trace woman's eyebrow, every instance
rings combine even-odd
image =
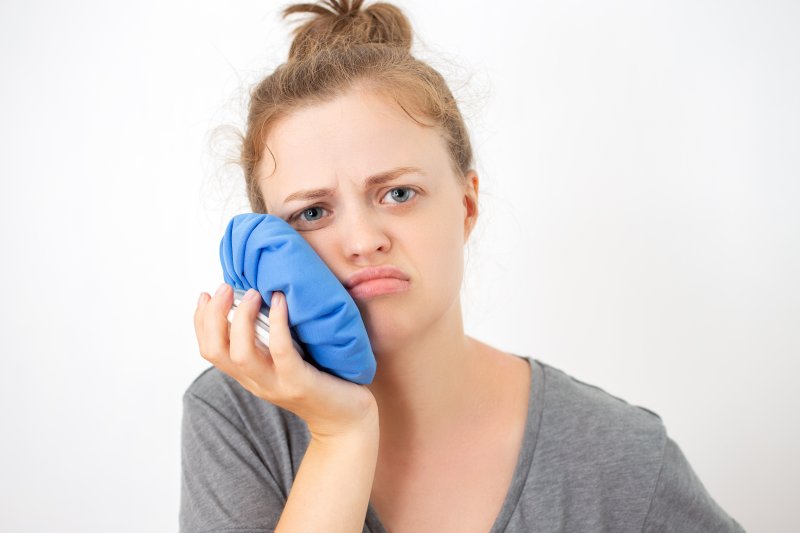
[[[366,189],[392,181],[405,174],[414,173],[425,175],[421,169],[416,167],[402,166],[370,176],[364,181],[363,188]],[[314,189],[297,191],[287,196],[283,203],[287,203],[296,200],[314,200],[326,197],[335,193],[335,189],[329,188],[323,188],[319,189]]]

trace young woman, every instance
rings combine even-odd
[[[214,295],[201,294],[194,319],[200,354],[214,365],[191,384],[184,397],[181,529],[187,531],[391,532],[656,531],[742,531],[709,496],[655,413],[629,404],[541,362],[499,350],[464,334],[459,296],[463,273],[463,249],[477,220],[479,184],[468,135],[456,103],[439,73],[410,55],[412,29],[402,12],[386,2],[363,7],[361,0],[329,0],[324,3],[291,5],[283,14],[308,12],[314,15],[297,30],[288,61],[254,88],[241,158],[252,210],[282,217],[300,233],[352,295],[362,315],[378,366],[373,383],[361,386],[320,371],[302,359],[291,344],[285,299],[277,292],[270,309],[271,333],[268,351],[255,343],[254,324],[262,299],[252,288],[229,327],[226,316],[233,300],[232,287],[223,283]]]

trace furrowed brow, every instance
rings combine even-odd
[[[364,183],[363,188],[366,189],[392,181],[405,174],[414,173],[425,174],[422,170],[416,167],[411,167],[406,166],[399,167],[373,175],[367,178]],[[286,197],[284,203],[299,200],[317,200],[335,194],[335,189],[327,188],[318,189],[304,190],[295,192]]]

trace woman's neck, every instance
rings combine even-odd
[[[379,410],[381,441],[405,450],[425,447],[462,428],[473,427],[480,416],[490,411],[497,374],[493,370],[492,358],[496,350],[464,334],[459,305],[423,334],[409,340],[393,351],[376,353],[378,365],[375,379],[368,387],[376,398]]]

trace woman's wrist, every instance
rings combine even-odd
[[[365,412],[363,418],[334,429],[326,428],[313,428],[309,426],[312,441],[325,445],[333,444],[335,445],[341,442],[366,441],[377,441],[379,436],[379,417],[377,404],[368,408]]]

